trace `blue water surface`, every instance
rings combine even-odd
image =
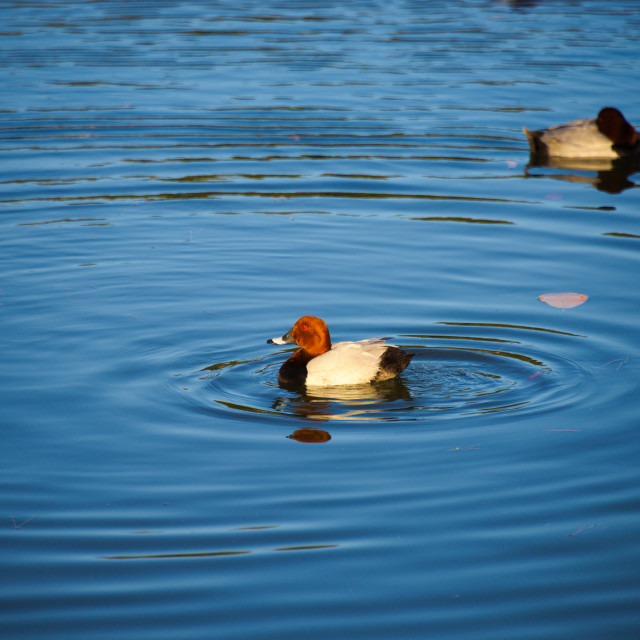
[[[640,126],[637,103],[640,2],[609,3],[603,0],[422,2],[413,1],[181,3],[24,1],[0,6],[3,104],[0,114],[0,428],[0,589],[2,638],[164,639],[343,638],[631,640],[640,636],[639,312],[640,228],[637,163],[532,164],[522,126],[536,129],[588,116],[610,103]],[[265,344],[307,313],[325,318],[335,341],[385,336],[415,356],[401,378],[373,387],[320,390],[280,388],[276,373],[292,348]],[[546,293],[587,295],[579,306],[560,310],[538,299]]]

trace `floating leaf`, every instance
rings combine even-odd
[[[564,293],[549,293],[540,295],[539,300],[557,308],[566,309],[572,308],[582,304],[588,300],[588,295],[575,293],[570,292]]]

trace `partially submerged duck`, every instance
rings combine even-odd
[[[528,139],[532,155],[551,158],[613,159],[623,157],[640,157],[640,137],[633,126],[627,121],[619,110],[613,107],[604,107],[595,119],[583,119],[541,130],[533,131],[522,128]]]
[[[278,381],[282,384],[305,384],[309,386],[328,386],[365,384],[389,379],[397,376],[407,367],[413,356],[393,345],[386,344],[387,338],[376,338],[353,342],[342,342],[332,345],[328,328],[323,319],[312,316],[304,316],[297,320],[291,330],[281,337],[268,340],[269,344],[296,344],[301,347],[292,354],[279,370]]]

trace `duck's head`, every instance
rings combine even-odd
[[[620,111],[613,107],[604,107],[599,113],[596,122],[599,131],[610,139],[614,145],[627,146],[634,146],[638,141],[638,134],[633,126],[628,122]]]
[[[331,349],[331,341],[329,331],[325,322],[320,318],[312,316],[303,316],[297,320],[293,327],[286,334],[279,338],[273,338],[266,342],[273,344],[296,344],[313,356],[321,355]]]

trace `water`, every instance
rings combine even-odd
[[[636,165],[530,166],[522,125],[534,129],[594,115],[605,104],[616,104],[635,125],[640,3],[572,2],[211,3],[27,2],[3,5],[0,220],[1,492],[2,635],[7,638],[247,638],[632,639],[640,634],[640,505],[638,455],[640,223]],[[305,313],[324,317],[335,341],[387,335],[416,356],[401,378],[370,389],[298,392],[278,387],[276,371],[291,349],[265,344]],[[587,294],[587,303],[562,311],[537,300],[541,294],[567,291]]]

